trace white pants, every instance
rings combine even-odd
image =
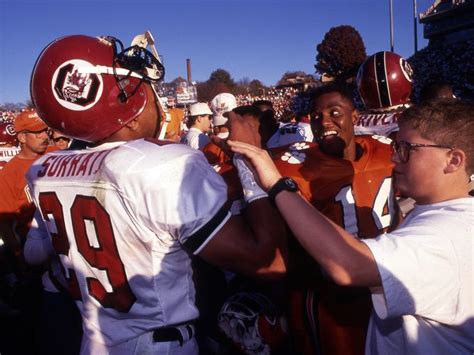
[[[125,342],[114,346],[108,346],[102,343],[94,342],[85,336],[83,336],[81,347],[81,355],[135,355],[144,354],[194,355],[199,354],[199,351],[196,339],[194,337],[181,346],[179,341],[167,342],[154,342],[153,337],[153,332],[149,332]]]

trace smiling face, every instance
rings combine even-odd
[[[351,160],[355,159],[354,122],[356,122],[358,115],[357,111],[350,100],[335,91],[323,94],[315,99],[312,106],[312,125],[319,143],[321,150],[327,154]]]

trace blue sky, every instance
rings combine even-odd
[[[134,1],[112,0],[0,0],[0,103],[13,102],[23,102],[29,98],[29,78],[37,56],[45,46],[55,38],[70,34],[113,35],[128,45],[135,35],[150,30],[155,39],[158,52],[163,55],[167,82],[179,76],[186,78],[186,58],[191,59],[193,81],[205,81],[215,69],[222,68],[228,71],[236,81],[243,78],[258,79],[267,85],[274,85],[286,71],[300,70],[313,74],[317,46],[331,27],[342,25],[352,25],[361,33],[368,55],[381,50],[390,50],[389,0],[188,0],[140,0]],[[393,0],[394,32],[394,51],[407,58],[414,53],[413,0]],[[422,48],[428,44],[423,37],[423,27],[418,23],[418,49]],[[417,0],[418,13],[424,11],[432,4],[433,0]]]

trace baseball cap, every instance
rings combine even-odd
[[[189,115],[192,116],[208,115],[212,115],[212,112],[209,107],[207,103],[203,103],[199,102],[201,103],[196,103],[191,105],[189,109]]]
[[[211,108],[214,113],[212,120],[214,126],[220,126],[225,124],[228,119],[224,117],[224,113],[228,112],[234,109],[237,105],[235,96],[229,93],[222,93],[217,95],[212,99],[211,104]]]
[[[14,120],[14,128],[17,133],[24,131],[30,131],[34,132],[43,130],[49,127],[43,122],[34,109],[29,110],[25,110],[20,113]]]

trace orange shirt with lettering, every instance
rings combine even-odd
[[[0,171],[0,218],[12,222],[16,221],[15,225],[15,231],[21,238],[25,238],[35,210],[26,179],[26,173],[30,167],[37,158],[31,159],[25,159],[15,155]],[[53,152],[59,148],[53,147],[49,147],[47,152]]]

